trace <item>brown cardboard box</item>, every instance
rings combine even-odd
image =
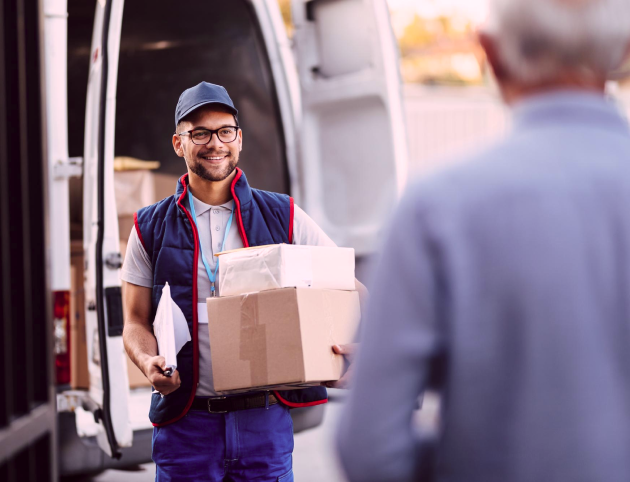
[[[359,297],[357,291],[343,291],[306,288],[284,288],[245,295],[207,299],[207,304],[214,383],[215,390],[221,392],[236,392],[256,387],[295,388],[318,384],[323,381],[338,380],[343,373],[343,357],[332,352],[332,345],[352,343],[360,317]]]
[[[115,172],[115,181],[117,208],[119,228],[119,238],[127,241],[134,224],[134,214],[141,208],[152,204],[174,194],[176,190],[178,176],[174,175],[157,173],[145,170]]]
[[[134,226],[134,215],[122,215],[118,217],[119,231],[119,239],[127,242],[129,238],[131,231]]]
[[[176,193],[177,183],[180,176],[171,174],[155,173],[153,174],[154,196],[154,202],[159,201]]]
[[[71,307],[70,330],[70,351],[71,379],[70,384],[73,389],[82,389],[89,388],[89,378],[84,314],[85,306],[84,279],[84,263],[83,246],[81,241],[72,241],[71,246],[71,282],[70,301]]]
[[[128,372],[129,384],[130,388],[146,387],[150,387],[152,385],[149,381],[140,370],[126,354]]]

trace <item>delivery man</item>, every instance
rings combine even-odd
[[[155,387],[149,415],[154,425],[153,458],[157,466],[157,480],[234,481],[292,481],[293,426],[288,408],[314,406],[328,401],[324,386],[288,391],[259,391],[223,398],[214,391],[205,299],[219,294],[217,252],[252,246],[283,243],[334,247],[334,242],[288,196],[250,188],[243,170],[237,168],[244,135],[238,124],[237,110],[224,87],[203,82],[181,93],[175,112],[175,131],[172,141],[176,154],[185,160],[188,172],[180,178],[174,195],[138,211],[129,240],[121,276],[123,281],[125,322],[123,340],[129,356]],[[158,353],[152,325],[165,282],[170,284],[172,298],[185,315],[192,338],[177,355],[178,369],[169,377],[164,375],[165,361]],[[335,347],[336,353],[347,354],[351,347]],[[342,387],[347,384],[347,374],[336,385]],[[362,296],[367,292],[357,281],[357,288]]]

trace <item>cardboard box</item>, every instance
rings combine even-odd
[[[118,217],[119,231],[119,240],[127,242],[131,233],[131,231],[135,224],[133,215],[122,215]]]
[[[147,170],[129,170],[127,171],[116,171],[114,174],[114,182],[116,203],[118,216],[131,216],[141,208],[152,204],[176,193],[178,176],[174,175],[157,173]]]
[[[305,288],[286,288],[238,296],[207,298],[207,305],[214,383],[215,391],[232,393],[261,387],[274,388],[298,388],[339,379],[343,373],[344,361],[342,356],[333,353],[332,345],[353,343],[360,316],[359,298],[357,291],[342,291]]]
[[[129,384],[130,388],[149,387],[151,386],[151,384],[141,371],[125,353],[127,364],[127,368],[128,372]]]
[[[305,246],[283,244],[241,249],[219,254],[220,290],[221,296],[230,296],[288,287],[292,287],[351,291],[355,289],[355,260],[354,249],[348,248]]]
[[[84,280],[84,255],[82,241],[71,241],[71,278],[70,301],[71,316],[70,319],[70,359],[71,377],[70,384],[73,389],[85,389],[89,388],[89,376],[87,354],[85,323],[85,303]]]
[[[134,215],[138,210],[161,200],[175,193],[178,179],[175,175],[157,173],[147,170],[134,170],[130,171],[115,171],[115,188],[119,230],[119,238],[127,241],[134,224]]]

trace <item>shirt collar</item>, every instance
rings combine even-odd
[[[218,209],[229,211],[233,211],[234,202],[235,201],[231,200],[218,206],[214,206],[204,203],[194,196],[193,195],[193,199],[195,210],[196,216],[201,216],[206,212],[213,208]]]
[[[535,127],[552,123],[557,125],[570,123],[593,124],[606,128],[620,129],[628,132],[628,124],[621,112],[620,107],[614,99],[608,98],[602,94],[573,90],[562,90],[564,91],[549,92],[531,96],[517,103],[513,109],[515,129],[522,128]]]

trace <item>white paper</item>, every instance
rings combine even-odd
[[[205,324],[207,325],[209,323],[208,316],[207,306],[205,302],[201,303],[198,303],[197,306],[198,320],[198,324]]]
[[[158,345],[158,353],[165,358],[166,368],[177,369],[177,355],[181,349],[187,342],[191,340],[190,332],[185,317],[177,304],[172,300],[170,288],[167,282],[163,289],[161,298],[157,308],[156,315],[153,326]]]
[[[220,255],[219,259],[220,287],[221,296],[230,296],[266,290],[290,287],[347,290],[355,290],[354,271],[355,267],[354,250],[350,248],[303,246],[281,244],[264,247],[239,250]]]

